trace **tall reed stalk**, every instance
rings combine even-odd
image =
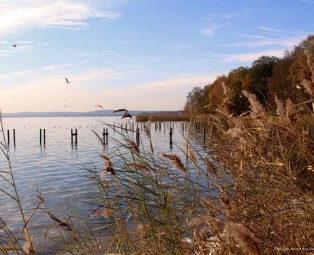
[[[0,145],[1,152],[7,163],[0,171],[1,184],[0,193],[3,198],[9,198],[9,202],[14,204],[19,216],[16,223],[22,226],[18,229],[12,229],[7,221],[10,220],[6,217],[6,213],[3,211],[0,212],[0,222],[1,226],[0,231],[0,254],[35,254],[35,249],[31,234],[28,226],[31,219],[34,214],[41,204],[40,200],[37,205],[28,216],[24,212],[20,197],[17,188],[11,163],[9,146],[6,139],[5,135],[5,131],[2,120],[2,115],[0,110],[0,132],[2,136],[1,138]]]

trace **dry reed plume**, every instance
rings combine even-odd
[[[180,170],[184,172],[186,172],[186,170],[182,162],[181,163],[181,159],[175,154],[171,154],[161,153],[160,156],[166,158],[170,159],[176,167]]]

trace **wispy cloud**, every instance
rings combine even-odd
[[[258,28],[262,33],[266,34],[270,34],[276,36],[291,34],[290,35],[292,34],[291,31],[288,31],[284,30],[271,27],[265,26],[259,26]]]
[[[284,53],[282,50],[265,50],[267,51],[262,51],[246,53],[240,54],[230,55],[225,58],[226,61],[233,62],[252,62],[258,59],[259,57],[264,56],[270,56],[283,57]]]
[[[74,2],[69,0],[56,1],[52,0],[40,1],[32,1],[2,0],[0,3],[0,36],[9,33],[16,32],[22,29],[39,28],[37,27],[45,28],[54,27],[72,29],[81,29],[87,26],[87,19],[92,18],[100,18],[112,20],[119,18],[121,16],[119,13],[105,10],[104,9],[110,6],[102,6],[104,10],[99,10],[94,1],[87,2],[83,1],[78,1]]]
[[[303,39],[305,38],[305,35],[295,35],[297,36],[292,36],[277,38],[270,38],[272,37],[267,38],[265,37],[257,38],[254,40],[242,42],[235,43],[233,44],[234,46],[247,47],[255,47],[274,46],[280,46],[284,48],[291,48],[296,45]]]
[[[205,20],[205,28],[201,30],[202,34],[203,34],[208,37],[212,37],[215,35],[216,31],[220,30],[222,28],[227,26],[226,22],[234,17],[232,16],[234,15],[220,14],[216,14],[209,17],[206,19]]]

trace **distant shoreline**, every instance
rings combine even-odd
[[[93,116],[97,117],[104,116],[121,116],[124,114],[120,112],[114,113],[113,114],[113,110],[96,110],[98,111],[80,112],[29,112],[7,113],[2,113],[2,117],[5,118],[27,117],[88,117]],[[182,115],[183,111],[143,111],[135,110],[133,111],[129,111],[132,116],[135,116],[141,114],[161,114]]]

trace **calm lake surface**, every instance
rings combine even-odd
[[[119,117],[38,117],[36,118],[3,118],[4,131],[7,140],[7,130],[10,130],[10,139],[9,152],[10,160],[21,201],[26,214],[29,215],[37,203],[37,191],[40,191],[45,198],[46,203],[51,210],[70,212],[77,211],[86,216],[90,215],[91,208],[88,202],[91,186],[90,180],[86,176],[86,169],[95,167],[101,171],[105,162],[98,156],[103,153],[108,154],[115,149],[112,139],[119,140],[121,131],[120,126],[129,123]],[[163,123],[156,129],[155,124],[151,122],[151,136],[155,151],[160,152],[182,154],[181,150],[186,142],[182,135],[187,135],[188,123],[173,122],[173,146],[169,145],[169,123]],[[11,228],[21,225],[15,203],[0,191],[0,215]],[[31,228],[39,235],[43,235],[51,221],[45,213],[37,213],[30,223]],[[102,136],[103,128],[108,128],[109,134],[109,145],[104,149],[92,129]],[[1,152],[0,161],[1,171],[7,169],[8,161]],[[71,143],[71,129],[77,129],[78,135],[78,144]],[[46,143],[41,145],[39,138],[40,129],[46,129]],[[2,189],[9,189],[7,183],[1,177],[0,184]],[[104,124],[115,124],[116,132]],[[16,145],[13,144],[13,129],[15,129]],[[196,144],[195,146],[205,153],[205,149]],[[130,136],[135,138],[135,133],[129,132]],[[143,124],[137,123],[140,130]],[[144,132],[141,132],[141,137],[145,136]]]

